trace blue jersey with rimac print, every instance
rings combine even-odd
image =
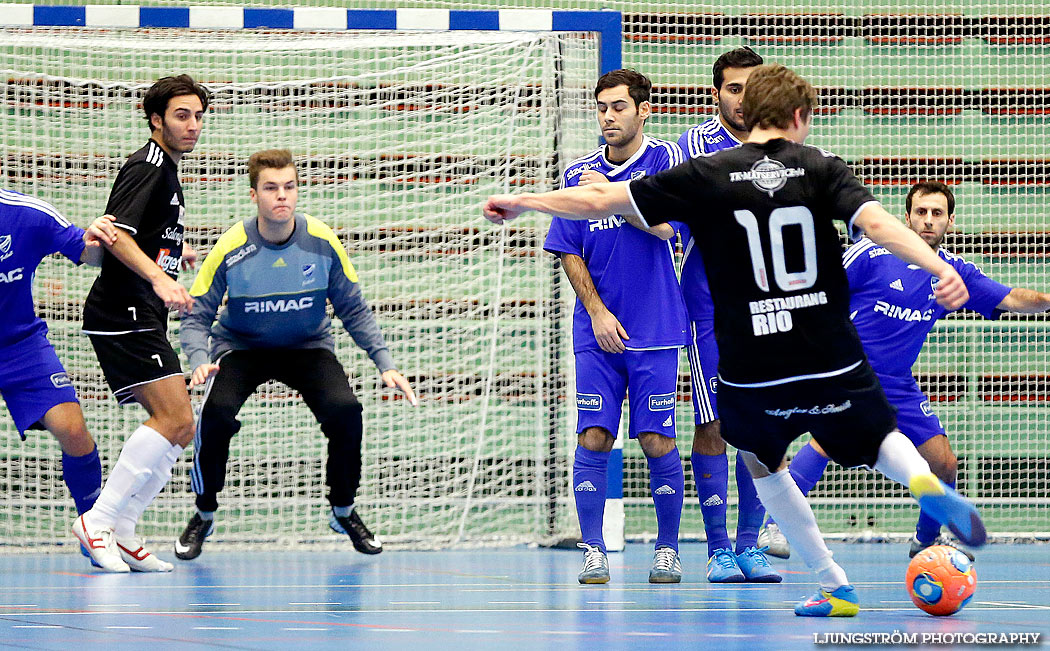
[[[0,348],[18,343],[35,334],[46,335],[47,325],[36,315],[32,291],[33,280],[38,265],[45,256],[55,253],[60,253],[78,265],[85,246],[83,239],[84,231],[72,224],[47,202],[12,191],[0,190]]]
[[[872,367],[880,377],[911,380],[912,368],[933,325],[950,311],[937,303],[933,291],[938,279],[920,267],[902,261],[867,238],[862,238],[845,252],[843,261],[850,288],[850,315]],[[989,278],[975,265],[941,248],[937,254],[954,267],[967,286],[970,296],[964,307],[996,320],[1001,313],[997,307],[1012,289]]]
[[[675,268],[673,241],[665,241],[630,225],[621,216],[613,215],[601,220],[576,221],[554,217],[543,248],[556,255],[566,253],[578,255],[584,260],[599,296],[610,311],[621,323],[630,338],[623,343],[631,350],[677,347],[687,344],[687,317]],[[637,179],[672,167],[684,161],[681,150],[673,143],[646,136],[637,152],[629,160],[617,165],[606,159],[604,146],[570,163],[564,175],[564,187],[576,186],[582,173],[587,170],[596,170],[613,182]],[[578,298],[574,310],[573,329],[574,352],[599,349],[592,330],[590,316]]]
[[[713,320],[713,305],[701,254],[697,249],[687,226],[683,226],[682,238],[686,248],[682,267],[681,284],[683,295],[690,320],[695,321]],[[689,159],[709,155],[721,150],[738,146],[742,143],[724,126],[718,117],[714,116],[706,121],[689,129],[682,134],[678,141],[679,146]]]

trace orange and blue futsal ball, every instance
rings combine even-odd
[[[951,615],[962,609],[972,598],[976,588],[976,574],[972,563],[963,553],[952,547],[944,545],[933,545],[919,552],[911,561],[906,572],[906,585],[909,595],[916,606],[929,614],[939,616]]]

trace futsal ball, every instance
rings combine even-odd
[[[951,615],[959,611],[971,600],[976,588],[976,574],[972,564],[965,554],[953,547],[942,545],[934,545],[922,550],[911,560],[906,573],[906,584],[909,595],[916,606],[929,614],[939,616]]]

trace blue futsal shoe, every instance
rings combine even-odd
[[[982,547],[986,541],[986,529],[975,506],[954,490],[942,482],[932,472],[911,477],[909,484],[909,488],[923,510],[931,517],[947,527],[963,544],[972,547]]]
[[[766,556],[767,547],[757,548],[752,545],[736,556],[738,566],[748,582],[773,583],[778,583],[782,582],[782,577],[770,564]]]
[[[797,616],[814,617],[852,617],[857,615],[859,611],[859,601],[853,586],[845,585],[830,593],[822,588],[814,595],[796,605],[794,611]]]
[[[100,564],[92,558],[82,543],[80,546],[80,551],[83,556],[89,559],[92,566],[98,568],[103,568]]]
[[[745,582],[746,578],[737,562],[737,557],[730,548],[719,548],[714,551],[707,564],[707,578],[710,583],[738,583]]]

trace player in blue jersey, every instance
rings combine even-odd
[[[608,460],[618,431],[624,398],[629,395],[630,437],[638,439],[650,468],[650,485],[659,523],[656,550],[649,580],[654,583],[681,582],[678,537],[684,490],[683,466],[674,440],[679,348],[686,344],[686,314],[674,265],[673,227],[665,225],[654,234],[627,224],[621,216],[612,214],[588,221],[553,220],[543,248],[559,257],[577,296],[573,319],[573,342],[577,377],[578,441],[573,468],[573,484],[585,555],[579,583],[608,583],[610,576],[601,526],[606,498]],[[567,165],[564,180],[565,188],[641,178],[676,165],[684,160],[677,145],[645,136],[644,125],[651,112],[649,79],[634,70],[615,70],[600,77],[594,90],[598,122],[607,144]]]
[[[75,264],[101,265],[103,254],[101,240],[112,241],[116,231],[109,219],[98,219],[86,232],[72,224],[47,202],[12,191],[0,190],[0,360],[0,391],[22,439],[29,429],[47,429],[57,440],[62,450],[62,475],[79,514],[84,513],[94,504],[101,487],[102,471],[95,443],[88,431],[73,385],[47,337],[48,326],[35,312],[32,288],[35,272],[43,257],[59,252]]]
[[[254,153],[248,160],[250,197],[257,207],[257,217],[239,222],[224,233],[207,257],[189,293],[196,299],[192,313],[183,319],[180,337],[192,369],[191,387],[207,383],[195,439],[192,483],[198,508],[175,545],[176,557],[186,561],[197,557],[213,527],[219,492],[223,489],[232,437],[241,429],[236,414],[260,385],[275,379],[298,391],[317,419],[328,442],[326,473],[331,508],[329,527],[349,536],[355,549],[365,554],[379,554],[383,546],[364,524],[354,502],[361,478],[362,409],[334,352],[334,342],[326,307],[329,303],[355,341],[375,363],[387,387],[397,387],[414,407],[416,400],[408,381],[400,374],[359,285],[357,274],[343,247],[329,227],[313,217],[296,212],[300,177],[289,150],[267,150]],[[226,308],[215,318],[226,297]]]
[[[850,285],[850,312],[864,349],[890,403],[896,407],[899,429],[911,440],[939,478],[954,488],[957,475],[957,462],[939,418],[932,410],[929,399],[920,389],[911,370],[934,324],[950,312],[934,300],[932,291],[937,281],[930,274],[896,258],[886,250],[865,237],[848,249],[842,259]],[[1002,312],[1036,313],[1050,310],[1050,294],[1019,288],[1010,288],[989,278],[975,265],[941,247],[946,233],[955,223],[955,197],[950,188],[941,182],[924,181],[913,185],[906,199],[906,224],[961,274],[970,292],[970,300],[962,306],[991,319],[997,319]],[[819,480],[828,463],[827,455],[814,440],[792,459],[790,470],[803,493],[808,493]],[[920,511],[916,532],[912,539],[910,557],[932,544],[952,544],[952,540],[940,535],[940,524],[924,511]]]
[[[735,552],[731,546],[727,529],[728,461],[726,444],[721,435],[717,398],[718,350],[714,335],[713,305],[701,255],[686,226],[683,231],[685,251],[681,277],[682,290],[690,321],[690,338],[689,355],[694,416],[694,434],[691,453],[692,466],[707,538],[708,554],[707,577],[710,582],[780,582],[782,578],[770,565],[762,547],[758,545],[759,530],[765,512],[755,490],[752,478],[741,456],[737,455],[735,472],[738,498],[738,516]],[[677,142],[689,158],[697,158],[740,145],[750,133],[744,125],[741,105],[748,78],[755,67],[763,63],[762,57],[749,48],[743,47],[723,53],[714,63],[712,93],[717,109],[716,115],[684,132]]]

